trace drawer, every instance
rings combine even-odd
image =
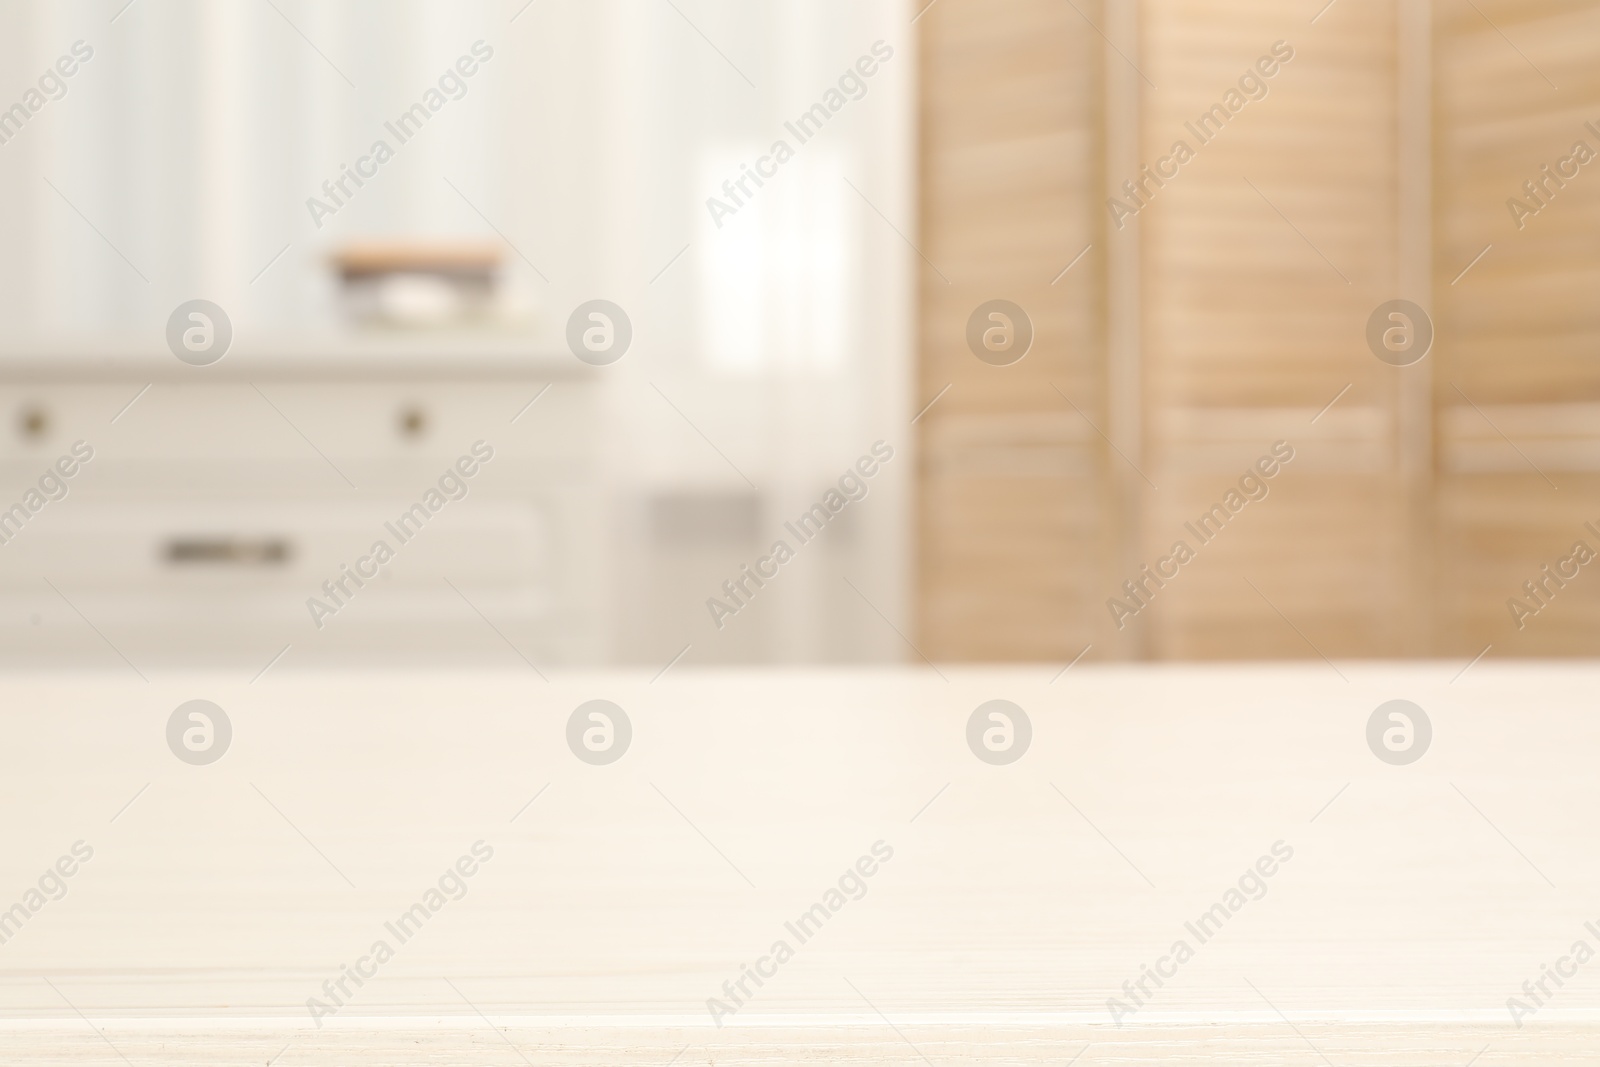
[[[423,521],[417,501],[394,496],[343,504],[321,501],[109,504],[69,499],[49,505],[0,548],[0,663],[115,662],[101,642],[145,669],[177,664],[265,661],[272,651],[293,643],[297,662],[352,663],[364,658],[411,662],[431,657],[504,659],[509,653],[484,619],[544,662],[568,657],[581,637],[570,591],[564,585],[565,536],[548,506],[532,498],[453,500]]]
[[[592,386],[580,381],[447,382],[418,380],[371,382],[284,381],[197,385],[157,382],[139,396],[139,386],[127,384],[11,384],[0,386],[0,461],[53,457],[79,438],[117,460],[205,461],[318,460],[319,451],[335,464],[417,460],[447,463],[481,439],[508,458],[577,463],[587,457],[595,418]]]
[[[107,503],[68,499],[50,504],[18,530],[0,514],[0,530],[11,538],[0,547],[0,588],[37,587],[41,576],[76,586],[176,594],[190,592],[220,595],[272,592],[297,600],[313,595],[324,580],[338,577],[342,566],[354,567],[381,542],[393,558],[381,566],[362,564],[385,584],[432,587],[447,577],[456,582],[527,586],[551,573],[550,517],[534,499],[478,499],[469,494],[430,513],[422,501],[395,496],[345,503],[327,501]]]

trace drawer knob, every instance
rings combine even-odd
[[[411,404],[400,411],[398,419],[398,425],[401,436],[407,439],[418,439],[426,434],[428,423],[427,415],[423,409]]]
[[[18,429],[23,438],[30,441],[38,441],[47,437],[50,427],[49,413],[43,407],[36,405],[29,405],[20,411],[18,417]]]

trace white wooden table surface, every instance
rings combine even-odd
[[[1340,666],[1205,667],[1076,667],[1051,685],[1056,670],[826,671],[635,674],[269,674],[254,684],[233,676],[10,675],[0,680],[5,742],[0,748],[0,910],[16,905],[79,840],[94,852],[0,943],[0,1064],[403,1064],[860,1062],[1408,1064],[1589,1062],[1600,1049],[1600,959],[1581,965],[1518,1027],[1506,1004],[1583,939],[1600,952],[1600,833],[1600,666],[1480,663],[1452,683],[1462,664]],[[167,749],[166,721],[178,704],[199,697],[227,710],[234,738],[219,762],[191,767]],[[621,704],[634,729],[629,751],[610,766],[581,763],[565,742],[568,715],[594,697]],[[1366,746],[1367,717],[1392,698],[1416,701],[1433,722],[1430,750],[1410,766],[1384,764]],[[969,714],[996,697],[1024,707],[1034,730],[1027,754],[1007,767],[981,763],[965,741]],[[804,944],[786,928],[880,840],[894,855]],[[403,944],[387,928],[481,840],[494,854]],[[1203,945],[1188,928],[1280,842],[1294,853]],[[1182,938],[1194,951],[1139,1010],[1114,1023],[1107,1004]],[[706,1004],[782,938],[794,953],[717,1027]],[[383,939],[394,950],[334,1013],[315,1021],[306,1004]]]

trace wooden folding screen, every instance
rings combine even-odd
[[[1600,462],[1593,286],[1600,168],[1560,162],[1584,139],[1600,153],[1600,75],[1587,60],[1600,40],[1597,4],[1477,0],[1284,5],[1276,0],[941,0],[917,20],[923,45],[919,644],[934,659],[1069,659],[1093,642],[1095,656],[1138,658],[1474,655],[1585,651],[1585,622],[1600,611],[1600,582],[1583,571],[1514,620],[1507,601],[1600,523],[1600,506],[1584,510]],[[1032,352],[1013,366],[988,366],[967,349],[967,317],[986,299],[1013,300],[1037,332]],[[1403,298],[1430,310],[1436,336],[1428,357],[1407,367],[1381,362],[1369,347],[1368,322],[1380,305]],[[1195,526],[1280,440],[1294,457],[1262,482],[1220,532]],[[1513,219],[1506,202],[1545,165],[1578,167],[1534,214]],[[1183,540],[1194,557],[1181,565],[1166,560]]]

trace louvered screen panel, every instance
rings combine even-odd
[[[920,312],[919,408],[950,387],[917,422],[920,452],[918,645],[933,659],[1043,660],[1071,657],[1088,641],[1110,538],[1102,441],[1061,394],[1098,422],[1103,416],[1101,256],[1092,250],[1062,277],[1063,269],[1099,236],[1101,38],[1070,5],[1054,0],[936,3],[921,17],[922,169]],[[997,367],[980,362],[965,344],[967,320],[979,304],[1000,297],[1025,308],[1037,333],[1030,353],[1014,366]],[[1098,4],[1077,0],[1078,11],[1098,19]]]
[[[1443,4],[1436,7],[1437,289],[1438,347],[1435,380],[1438,446],[1439,631],[1445,651],[1471,656],[1491,644],[1490,656],[1596,654],[1600,640],[1600,565],[1576,566],[1577,576],[1557,582],[1543,578],[1544,566],[1558,567],[1578,539],[1600,553],[1600,539],[1583,524],[1600,524],[1600,136],[1586,122],[1600,128],[1599,4],[1548,0],[1475,0],[1476,6]],[[1585,165],[1567,164],[1577,174],[1547,179],[1581,140],[1596,157]],[[1522,586],[1528,580],[1545,583],[1536,600]],[[1507,603],[1515,597],[1531,610],[1516,614]],[[1544,182],[1537,201],[1523,185]]]
[[[1393,3],[1337,4],[1311,25],[1311,10],[1260,0],[1205,3],[1150,0],[1143,5],[1145,73],[1158,87],[1145,97],[1144,160],[1153,165],[1181,140],[1196,151],[1138,213],[1143,239],[1144,398],[1149,479],[1141,541],[1150,564],[1182,538],[1197,554],[1131,624],[1149,627],[1145,653],[1156,658],[1375,655],[1405,648],[1405,512],[1396,456],[1395,369],[1377,362],[1363,342],[1366,318],[1397,287],[1397,31]],[[1281,439],[1295,457],[1206,544],[1185,527],[1226,494]],[[1200,120],[1214,105],[1238,107],[1218,130]]]

